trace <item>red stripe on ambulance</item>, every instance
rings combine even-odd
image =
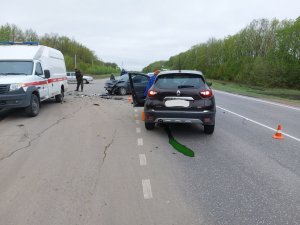
[[[58,82],[63,81],[68,79],[65,77],[62,78],[54,78],[48,79],[48,83]]]
[[[23,84],[24,87],[34,86],[43,85],[47,84],[49,82],[45,81],[35,81],[37,82],[32,82]]]
[[[48,79],[48,82],[47,80],[41,81],[32,82],[28,83],[24,83],[23,86],[26,87],[32,86],[45,85],[49,83],[51,83],[63,81],[68,79],[65,77],[61,78],[54,78]]]

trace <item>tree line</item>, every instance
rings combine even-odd
[[[76,41],[65,36],[60,36],[54,33],[41,35],[40,37],[33,29],[28,29],[24,31],[15,25],[13,24],[7,24],[0,26],[0,41],[3,42],[9,41],[16,42],[20,42],[31,41],[38,42],[43,45],[48,46],[60,50],[63,54],[65,59],[66,67],[68,71],[73,71],[75,67],[75,54],[76,56],[76,63],[77,67],[81,69],[84,73],[93,74],[101,74],[118,73],[119,71],[117,64],[113,63],[104,62],[98,58],[94,52]]]
[[[143,72],[148,72],[163,68],[174,69],[183,69],[200,70],[209,78],[265,87],[277,87],[300,88],[300,16],[295,20],[286,20],[280,21],[276,19],[270,20],[264,19],[254,20],[247,26],[236,34],[222,39],[211,38],[205,43],[198,44],[187,51],[171,57],[166,61],[160,61],[152,63],[143,69]]]

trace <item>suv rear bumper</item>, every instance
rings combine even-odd
[[[215,111],[206,110],[202,111],[179,111],[181,110],[175,111],[159,111],[155,110],[151,109],[153,110],[145,111],[145,121],[147,122],[164,123],[180,123],[197,124],[210,125],[214,125],[215,123]]]

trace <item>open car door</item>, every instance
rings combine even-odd
[[[150,79],[148,75],[139,73],[129,73],[129,79],[132,95],[133,103],[134,107],[143,107],[145,102],[144,93],[146,89],[149,79]]]

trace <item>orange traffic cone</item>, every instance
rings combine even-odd
[[[282,130],[282,126],[280,125],[279,124],[276,132],[273,136],[274,139],[283,139],[283,136],[281,130]]]
[[[145,121],[145,114],[143,110],[142,113],[141,117],[142,121]]]
[[[130,94],[128,97],[128,102],[131,103],[132,102],[132,98]]]

